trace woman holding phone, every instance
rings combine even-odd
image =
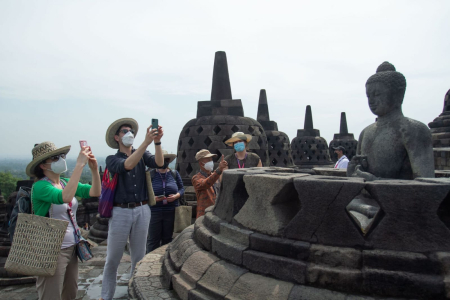
[[[78,203],[75,195],[84,198],[101,196],[101,184],[97,161],[89,146],[84,146],[80,151],[71,178],[62,178],[61,174],[68,170],[65,159],[71,147],[67,146],[58,149],[52,142],[43,142],[32,149],[33,160],[27,165],[26,172],[28,176],[36,178],[33,185],[31,198],[34,212],[36,215],[68,221],[68,225],[57,262],[56,273],[52,276],[37,276],[36,286],[39,298],[42,300],[76,299],[78,287],[78,261],[75,249],[76,245],[75,236],[76,226],[76,214]],[[92,185],[79,183],[83,168],[88,164],[92,174]]]
[[[151,216],[148,235],[146,253],[150,252],[163,245],[171,243],[174,229],[175,209],[179,204],[178,200],[184,193],[184,188],[181,177],[176,170],[171,170],[168,166],[176,157],[176,155],[163,150],[164,160],[164,168],[154,169],[150,171],[154,193],[155,195],[156,205],[151,207]]]

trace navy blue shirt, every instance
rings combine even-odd
[[[106,158],[106,166],[113,177],[115,173],[118,173],[118,181],[115,192],[114,203],[120,204],[125,203],[148,201],[148,197],[145,170],[145,166],[152,168],[158,168],[155,160],[155,156],[148,151],[145,151],[142,158],[136,166],[131,170],[126,170],[124,165],[125,161],[128,157],[128,155],[119,151],[115,155],[111,155]],[[132,149],[132,154],[137,150]]]
[[[171,170],[165,173],[159,173],[155,170],[151,170],[152,178],[152,184],[155,196],[165,195],[166,196],[179,193],[181,197],[184,193],[184,188],[181,177],[176,170],[176,178],[174,178]],[[151,207],[152,211],[171,209],[175,209],[175,207],[179,205],[178,199],[168,203],[164,205],[162,201],[156,202],[156,205]],[[165,181],[165,190],[163,187],[163,181]]]

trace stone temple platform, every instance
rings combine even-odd
[[[207,213],[184,231],[168,246],[162,265],[162,286],[175,291],[181,299],[405,299],[450,299],[450,234],[447,208],[449,201],[450,181],[446,179],[400,180],[385,180],[366,182],[362,179],[294,173],[292,169],[278,168],[255,168],[225,171],[218,200],[215,206],[207,209]],[[363,196],[374,204],[367,207],[353,202]]]

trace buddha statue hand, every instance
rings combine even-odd
[[[347,177],[360,177],[357,173],[357,167],[359,167],[359,171],[366,172],[368,168],[367,157],[368,156],[360,155],[355,155],[352,159],[348,164],[347,169]]]
[[[355,169],[354,175],[355,174],[356,174],[355,177],[359,177],[365,179],[365,181],[371,181],[377,180],[381,179],[372,174],[368,172],[365,172],[362,166],[361,165],[357,165]]]

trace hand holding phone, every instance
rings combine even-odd
[[[88,144],[86,140],[81,140],[79,141],[80,145],[81,148],[89,146],[88,145]]]
[[[154,129],[158,130],[159,129],[158,120],[159,119],[152,119],[152,130]],[[159,132],[156,133],[159,134]]]

